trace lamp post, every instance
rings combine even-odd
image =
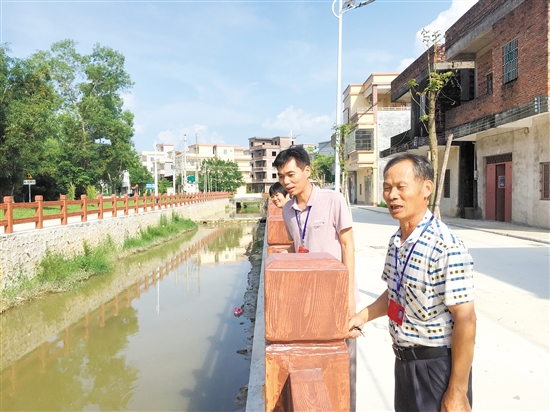
[[[185,192],[186,184],[187,180],[186,171],[187,164],[186,163],[186,147],[187,137],[185,133],[184,135],[184,143],[183,154],[184,158],[183,165],[182,187],[182,192]]]
[[[346,0],[343,4],[342,0],[334,0],[332,4],[332,13],[338,20],[338,44],[337,67],[337,102],[336,125],[338,128],[342,123],[342,90],[341,79],[342,75],[341,71],[342,49],[342,18],[343,14],[352,10],[372,3],[375,0],[370,0],[360,1],[357,5],[355,0]],[[340,168],[338,148],[340,141],[339,131],[337,128],[336,141],[334,166],[335,172],[335,191],[340,191]],[[338,1],[339,3],[338,13],[335,10],[335,6]]]
[[[158,148],[155,140],[154,145],[154,174],[155,172],[154,181],[154,192],[155,196],[158,196],[158,182],[157,163],[157,152]]]

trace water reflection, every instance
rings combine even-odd
[[[252,226],[235,228],[201,229],[196,233],[121,262],[115,274],[91,280],[79,291],[48,298],[8,312],[0,318],[2,328],[1,375],[1,394],[2,410],[231,410],[239,387],[247,383],[249,362],[235,352],[245,347],[246,326],[243,321],[233,317],[233,307],[241,305],[250,263],[243,257],[246,247],[252,240]]]

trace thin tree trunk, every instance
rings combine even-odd
[[[437,93],[430,91],[428,93],[428,103],[429,107],[428,116],[428,126],[429,144],[431,161],[434,172],[434,190],[431,195],[429,201],[429,207],[432,212],[434,211],[435,201],[436,194],[438,185],[438,144],[436,132],[435,115],[435,110],[437,97]]]
[[[441,195],[444,189],[444,185],[446,170],[448,159],[450,152],[451,145],[453,138],[452,132],[447,139],[446,144],[443,161],[441,168],[440,176],[438,180],[439,182],[439,186],[437,190],[437,195],[435,201],[434,210],[434,214],[435,218],[440,219],[440,210],[439,206],[440,206]]]

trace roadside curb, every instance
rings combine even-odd
[[[536,237],[521,235],[513,234],[503,230],[488,229],[477,226],[466,224],[460,222],[456,222],[456,218],[448,218],[449,220],[444,220],[444,222],[450,226],[458,227],[466,229],[476,230],[498,235],[506,236],[516,238],[523,240],[546,244],[550,245],[550,240],[541,239]],[[390,212],[386,210],[388,209],[377,207],[369,207],[354,205],[354,207],[358,208],[374,213],[384,214],[388,214]],[[524,228],[528,231],[530,227],[528,226],[518,226],[518,228]],[[472,222],[476,222],[473,219]]]

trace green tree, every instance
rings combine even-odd
[[[141,163],[137,154],[135,152],[129,160],[127,167],[128,172],[129,170],[131,186],[134,187],[137,185],[142,193],[145,188],[146,183],[154,181],[154,177],[152,175],[148,170],[147,167],[142,164]]]
[[[439,204],[445,175],[446,164],[449,154],[452,136],[448,138],[445,150],[443,167],[439,168],[438,149],[438,144],[436,132],[436,103],[443,89],[450,81],[454,75],[454,71],[437,71],[436,64],[440,58],[441,47],[440,42],[442,35],[438,30],[431,33],[428,30],[422,29],[423,42],[426,47],[427,65],[427,69],[428,77],[426,86],[421,89],[415,78],[408,82],[411,89],[416,95],[422,98],[424,96],[426,100],[426,113],[421,114],[420,120],[424,123],[428,133],[430,157],[434,171],[434,190],[430,197],[430,207],[436,218],[440,218]]]
[[[202,173],[199,177],[199,190],[203,191],[205,186],[205,177],[207,177],[206,186],[208,192],[217,191],[234,192],[236,189],[245,184],[242,174],[238,169],[237,163],[230,161],[226,161],[215,158],[213,159],[204,160],[201,166]]]
[[[56,95],[49,81],[50,75],[49,68],[42,62],[32,58],[26,59],[17,59],[8,56],[8,48],[0,45],[0,196],[21,194],[23,180],[30,174],[34,177],[39,167],[39,161],[45,139],[56,132],[55,114],[58,102]]]
[[[52,45],[50,51],[36,53],[35,58],[45,62],[49,65],[55,87],[62,100],[61,109],[58,115],[60,132],[57,138],[60,150],[51,154],[53,158],[48,160],[57,163],[56,178],[61,186],[76,185],[78,193],[83,193],[89,184],[98,184],[101,180],[109,183],[112,190],[117,183],[122,170],[127,169],[135,151],[131,139],[133,135],[133,116],[130,112],[122,110],[123,101],[120,95],[131,88],[132,84],[130,77],[124,70],[124,56],[113,49],[96,44],[90,55],[81,55],[76,50],[74,40],[65,40]]]
[[[345,149],[348,143],[348,138],[352,131],[356,128],[357,124],[355,123],[346,123],[348,124],[334,125],[332,130],[334,130],[337,137],[336,141],[337,143],[335,148],[337,148],[338,160],[340,165],[341,175],[341,191],[345,198],[348,205],[350,204],[349,199],[349,194],[347,189],[348,173],[346,169],[345,162]]]
[[[315,154],[311,162],[312,178],[318,181],[320,186],[323,187],[327,183],[334,183],[333,167],[334,161],[334,155],[330,155],[328,156],[320,154]]]
[[[172,187],[172,182],[169,180],[164,178],[159,181],[158,182],[158,191],[159,195],[162,194],[166,194],[169,187]]]

